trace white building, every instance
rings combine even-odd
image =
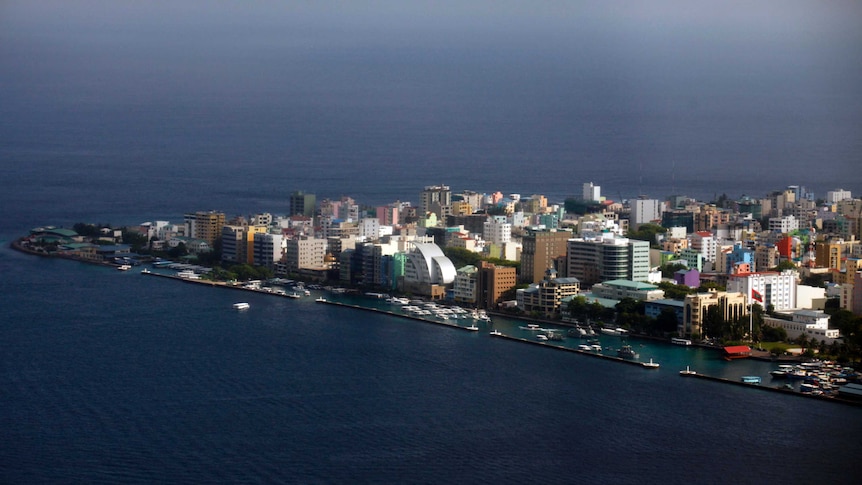
[[[407,253],[404,278],[406,283],[416,284],[447,285],[454,282],[456,274],[456,270],[451,260],[443,254],[442,250],[435,243],[421,243],[415,242],[411,251]]]
[[[799,229],[799,221],[792,215],[787,215],[789,216],[770,218],[769,221],[769,231],[782,234],[786,234]]]
[[[852,199],[851,192],[847,190],[841,189],[836,189],[831,191],[827,191],[825,199],[827,203],[835,203],[843,200]]]
[[[313,269],[318,270],[326,268],[325,259],[327,251],[327,240],[302,237],[293,239],[286,240],[285,259],[285,266],[288,271],[296,271],[302,269]]]
[[[749,304],[758,303],[765,308],[772,304],[775,311],[797,309],[796,298],[797,274],[794,270],[786,270],[780,273],[776,272],[758,272],[733,275],[728,275],[727,292],[738,292],[748,295]]]
[[[583,200],[588,201],[601,201],[601,193],[600,186],[592,184],[594,182],[583,183]]]
[[[380,227],[381,229],[380,221],[376,218],[364,218],[360,220],[358,225],[359,237],[369,241],[375,241],[380,238]]]
[[[717,241],[711,232],[707,231],[697,231],[690,236],[689,241],[689,247],[703,256],[704,261],[715,263],[717,255]]]
[[[792,313],[792,320],[788,321],[783,319],[765,316],[764,319],[764,324],[768,326],[775,327],[784,328],[787,333],[788,339],[796,339],[804,333],[809,340],[816,339],[820,342],[825,341],[828,346],[840,338],[840,333],[838,329],[831,329],[828,327],[829,321],[829,315],[821,311],[803,310],[799,310]]]
[[[636,199],[631,206],[631,229],[636,230],[640,225],[652,222],[661,219],[662,209],[662,205],[661,201],[653,199]]]
[[[501,219],[497,217],[492,217],[485,221],[483,225],[483,239],[487,242],[497,245],[505,245],[511,241],[511,231],[512,225],[506,221],[505,216]]]
[[[472,265],[468,265],[457,270],[453,288],[453,298],[455,302],[464,303],[475,304],[477,295],[476,288],[477,279],[476,278],[477,268]]]

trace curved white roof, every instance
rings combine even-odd
[[[439,246],[433,243],[417,243],[414,243],[415,250],[420,253],[430,274],[428,275],[431,282],[437,284],[448,284],[454,282],[456,274],[456,270],[453,263],[443,253]],[[439,282],[437,277],[439,275]]]

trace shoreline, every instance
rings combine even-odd
[[[817,395],[799,392],[778,387],[764,386],[740,382],[724,378],[697,373],[689,376],[709,381],[753,388],[822,401],[833,402],[862,408],[862,401],[850,400],[836,396]],[[648,370],[652,369],[643,362],[630,360],[598,353],[588,352],[582,350],[501,334],[488,334],[492,337],[498,337],[504,340],[529,344],[559,351],[564,351],[640,367]],[[418,322],[478,333],[477,330],[456,324],[413,316],[365,306],[327,300],[317,302],[336,306],[397,317]],[[139,273],[191,284],[197,284],[212,288],[223,288],[250,292],[258,294],[288,298],[288,295],[216,281],[200,279],[192,279],[155,272],[145,269]],[[81,262],[109,268],[116,265],[99,261],[92,261],[56,254],[47,254],[25,248],[19,244],[20,238],[9,243],[12,249],[31,255]],[[576,327],[576,323],[526,318],[496,311],[488,311],[489,314],[505,318],[514,318],[567,327]],[[784,360],[761,356],[748,357],[760,361],[776,362]],[[633,334],[631,336],[662,342],[666,341],[658,337]],[[698,347],[714,350],[722,350],[714,346],[698,345]]]

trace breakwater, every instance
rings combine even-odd
[[[538,341],[534,341],[518,337],[510,336],[502,334],[494,334],[492,335],[498,338],[525,343],[561,351],[571,352],[590,357],[603,359],[644,368],[652,369],[656,367],[649,367],[646,363],[603,354],[595,352],[590,352],[583,350],[560,346]]]
[[[834,396],[801,392],[781,387],[766,386],[739,381],[696,373],[698,374],[690,374],[684,377],[691,378],[695,378],[719,383],[745,387],[762,391],[772,392],[818,400],[822,401],[835,402],[858,407],[862,407],[862,401],[855,401]]]

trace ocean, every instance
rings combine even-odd
[[[781,7],[748,6],[728,14],[688,9],[620,12],[586,1],[587,10],[550,3],[535,11],[442,3],[455,10],[391,5],[379,16],[357,7],[276,6],[254,2],[247,7],[121,2],[11,2],[0,7],[0,362],[0,482],[13,483],[287,482],[292,483],[756,483],[854,483],[862,419],[856,408],[678,377],[684,365],[734,374],[740,371],[705,355],[647,346],[664,365],[656,372],[350,309],[255,296],[247,313],[230,310],[237,294],[66,261],[47,260],[13,252],[7,243],[36,226],[179,220],[185,212],[214,209],[231,214],[286,213],[289,193],[300,190],[335,199],[346,195],[367,206],[417,199],[423,185],[448,184],[455,190],[547,195],[553,203],[579,194],[582,183],[593,181],[611,199],[682,194],[698,197],[762,195],[790,184],[807,186],[818,197],[838,187],[861,193],[862,71],[858,62],[858,6],[848,1],[812,13],[803,1]]]

